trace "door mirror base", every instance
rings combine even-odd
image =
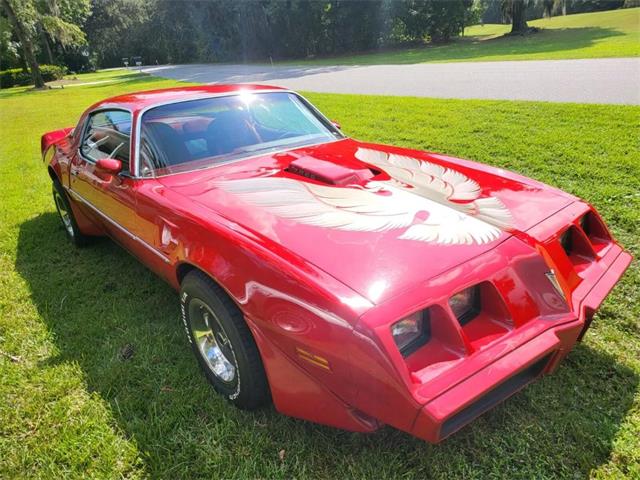
[[[119,160],[111,158],[102,158],[96,161],[96,169],[101,172],[104,173],[115,175],[122,171],[122,162]]]

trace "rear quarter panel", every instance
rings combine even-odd
[[[74,144],[74,138],[69,134],[74,130],[72,126],[71,127],[49,132],[42,135],[41,140],[41,150],[45,164],[52,169],[60,183],[66,187],[69,183],[68,174],[69,164],[73,154]]]

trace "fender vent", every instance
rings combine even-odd
[[[290,173],[331,185],[337,185],[341,186],[345,185],[361,183],[372,178],[381,172],[370,168],[356,169],[350,168],[327,161],[321,160],[311,157],[302,157],[293,161],[285,170]]]
[[[560,243],[567,256],[578,273],[590,265],[595,259],[595,251],[591,243],[586,235],[583,231],[572,225],[560,236]]]
[[[604,249],[611,244],[611,237],[607,229],[601,220],[591,211],[585,214],[580,220],[580,226],[590,242],[596,253],[600,254],[604,253]]]

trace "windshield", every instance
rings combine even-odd
[[[161,175],[207,167],[226,162],[273,151],[332,141],[343,137],[339,130],[319,114],[305,101],[297,95],[287,92],[257,93],[244,91],[234,95],[201,99],[175,103],[154,108],[144,114],[141,121],[140,152],[140,176]]]

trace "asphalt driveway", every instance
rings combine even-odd
[[[625,104],[640,104],[640,58],[486,62],[435,63],[404,65],[337,66],[274,66],[217,64],[197,65],[173,65],[146,67],[142,70],[157,76],[200,83],[263,83],[314,92],[372,94],[425,97],[526,100],[565,102]]]

